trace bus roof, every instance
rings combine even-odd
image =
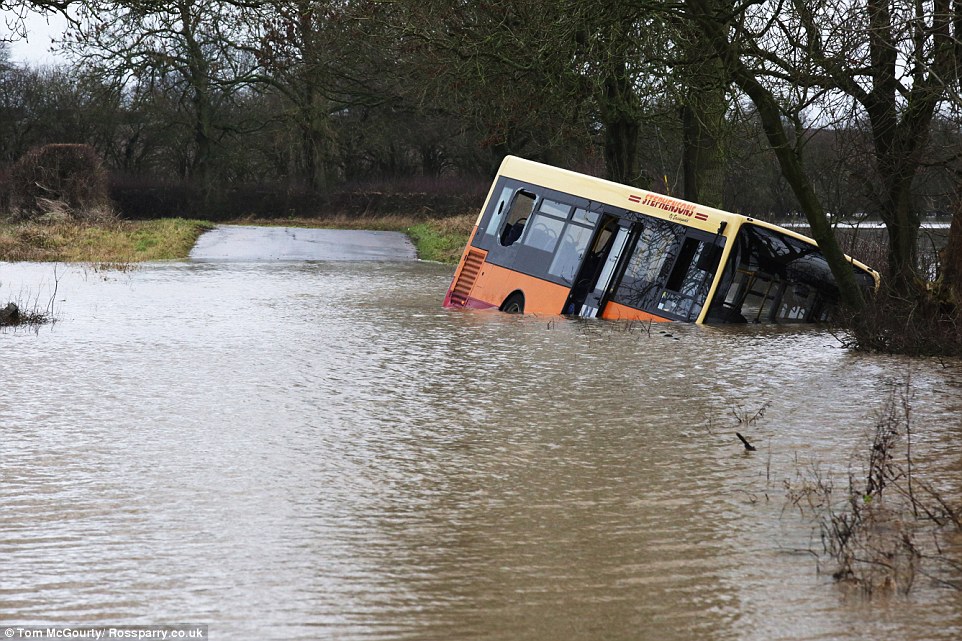
[[[797,232],[743,215],[730,212],[576,172],[513,156],[505,156],[499,170],[498,175],[534,184],[627,210],[698,228],[711,233],[718,232],[723,222],[733,234],[743,224],[750,223],[782,233],[807,243],[818,245],[813,239]],[[878,274],[865,264],[848,257],[853,264],[871,273],[878,283]]]
[[[750,219],[744,216],[584,174],[512,156],[505,156],[499,171],[499,175],[531,183],[609,205],[702,229],[711,233],[716,232],[723,221],[731,225],[738,225]]]

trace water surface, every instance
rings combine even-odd
[[[812,465],[843,480],[858,459],[890,383],[912,375],[917,464],[955,497],[962,472],[962,377],[957,366],[849,353],[824,329],[660,327],[449,311],[439,307],[452,269],[427,263],[153,263],[126,274],[42,265],[0,264],[0,299],[21,293],[45,303],[55,288],[59,322],[38,331],[0,333],[0,621],[27,625],[208,623],[213,638],[335,639],[956,639],[962,636],[962,595],[920,579],[910,595],[868,601],[835,585],[810,552],[821,548],[813,524],[786,507],[784,483]],[[737,426],[734,413],[753,413],[767,403],[763,418],[751,426]],[[759,450],[747,455],[733,434],[738,428]]]

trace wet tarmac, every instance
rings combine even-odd
[[[200,237],[190,254],[190,260],[197,262],[263,262],[286,261],[399,261],[416,260],[416,250],[407,236],[399,232],[296,228],[283,227],[236,226],[219,226]]]

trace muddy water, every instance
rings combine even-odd
[[[679,326],[656,328],[444,311],[439,304],[452,270],[432,264],[288,263],[284,264],[157,264],[123,275],[37,265],[0,265],[0,299],[18,291],[46,303],[55,285],[59,322],[38,332],[0,333],[0,621],[7,623],[118,624],[207,623],[214,638],[307,639],[956,639],[962,637],[962,595],[919,577],[911,594],[867,601],[835,585],[811,552],[821,547],[812,523],[787,506],[783,482],[813,465],[844,480],[891,382],[912,374],[917,467],[956,497],[962,474],[962,372],[939,363],[850,354],[827,331]],[[734,412],[753,413],[769,404],[756,424],[736,427]],[[758,446],[746,454],[733,434],[737,428]]]

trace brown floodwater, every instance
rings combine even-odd
[[[832,581],[815,522],[790,506],[784,485],[815,469],[840,485],[862,468],[875,418],[892,385],[911,375],[915,468],[954,500],[962,499],[962,372],[958,364],[850,353],[824,328],[652,326],[449,311],[439,307],[453,270],[427,263],[148,264],[128,273],[23,264],[0,264],[0,297],[46,301],[55,293],[57,324],[0,335],[0,622],[26,624],[208,624],[214,639],[605,639],[660,640],[957,639],[962,637],[962,594],[920,574],[911,592],[868,599]],[[756,423],[738,426],[735,414],[752,414],[766,407]],[[737,429],[758,447],[747,454],[734,435]]]

